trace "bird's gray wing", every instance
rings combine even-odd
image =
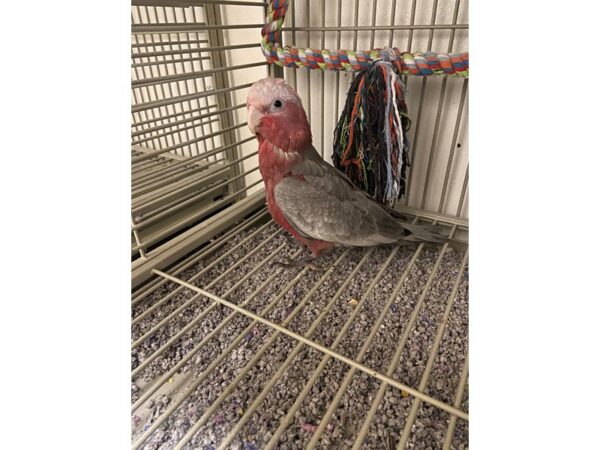
[[[278,183],[275,188],[275,199],[279,207],[291,225],[303,235],[315,239],[351,246],[367,246],[394,242],[411,233],[400,221],[394,218],[380,205],[354,186],[345,176],[322,160],[315,150],[311,149],[302,160],[293,167],[291,174]]]

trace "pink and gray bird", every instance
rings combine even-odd
[[[372,246],[403,241],[440,243],[448,240],[444,237],[424,227],[407,223],[359,189],[343,174],[322,159],[313,146],[310,127],[299,96],[283,79],[265,78],[253,84],[247,97],[248,125],[259,141],[259,168],[265,185],[267,205],[272,218],[317,257],[324,250],[334,246]]]

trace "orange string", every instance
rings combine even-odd
[[[357,90],[357,95],[355,96],[355,100],[352,111],[349,126],[350,124],[349,140],[347,145],[342,155],[342,165],[347,166],[351,163],[358,165],[360,164],[357,159],[351,160],[348,159],[349,151],[352,146],[354,137],[354,131],[353,122],[356,118],[360,99],[360,95],[359,94],[364,84],[364,76],[360,81]]]

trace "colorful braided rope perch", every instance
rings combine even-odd
[[[266,22],[262,29],[262,49],[268,63],[275,64],[282,66],[326,70],[335,70],[358,71],[368,69],[372,62],[378,60],[388,61],[394,64],[399,74],[418,76],[441,75],[467,77],[469,65],[468,52],[450,54],[430,52],[402,52],[396,48],[375,49],[368,51],[334,50],[291,47],[287,46],[283,47],[277,42],[281,40],[281,32],[290,0],[270,0],[267,12]]]

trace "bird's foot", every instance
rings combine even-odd
[[[317,271],[321,271],[326,270],[322,267],[314,263],[315,257],[307,257],[297,260],[292,260],[290,259],[282,261],[278,261],[273,264],[275,265],[284,268],[304,267],[313,270]]]

